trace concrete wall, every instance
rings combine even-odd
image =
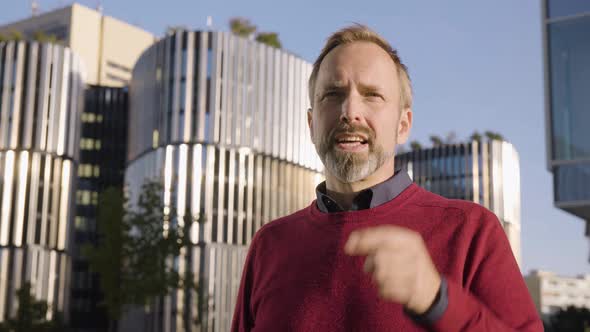
[[[100,38],[101,15],[98,12],[82,6],[75,4],[72,7],[71,31],[70,36],[70,47],[85,61],[87,76],[87,84],[99,84],[99,70]]]
[[[130,82],[132,70],[137,60],[146,48],[153,44],[156,40],[155,36],[139,28],[135,27],[113,18],[104,16],[102,26],[102,46],[99,66],[100,70],[99,75],[100,85],[115,86],[126,85]]]
[[[32,37],[36,31],[42,31],[48,34],[55,34],[63,45],[68,46],[83,59],[85,67],[87,84],[118,87],[127,85],[131,78],[131,71],[140,54],[156,41],[156,36],[142,29],[108,16],[104,16],[96,10],[77,4],[68,7],[26,19],[0,27],[0,34],[8,34],[12,31],[16,30],[24,33],[26,37]]]

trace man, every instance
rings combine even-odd
[[[332,35],[314,65],[309,84],[311,107],[307,115],[312,140],[325,167],[326,181],[317,187],[317,199],[307,208],[267,224],[254,236],[245,265],[231,331],[494,331],[542,331],[542,326],[501,226],[496,216],[476,203],[446,199],[414,185],[405,171],[394,172],[395,146],[407,142],[412,122],[412,96],[409,76],[396,51],[376,33],[363,26],[351,26]]]

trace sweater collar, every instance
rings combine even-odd
[[[409,186],[413,183],[406,171],[402,169],[395,172],[393,176],[383,182],[359,192],[354,199],[350,210],[354,211],[372,208],[383,204],[395,198]],[[325,213],[338,212],[344,211],[334,200],[327,195],[325,180],[316,187],[317,206],[320,211]]]

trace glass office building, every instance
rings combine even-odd
[[[26,281],[31,283],[33,296],[48,303],[51,309],[46,316],[50,320],[56,311],[63,313],[67,322],[68,316],[69,273],[71,268],[71,245],[70,234],[73,217],[74,191],[78,160],[78,142],[80,135],[79,119],[83,108],[84,88],[84,70],[79,58],[67,48],[58,45],[21,42],[0,42],[0,322],[14,316],[17,310],[16,292]]]
[[[97,244],[98,238],[97,228],[98,200],[101,192],[110,187],[123,188],[127,140],[128,110],[128,88],[107,87],[92,85],[85,90],[85,109],[81,116],[81,131],[79,164],[78,168],[73,236],[73,245],[71,285],[71,313],[70,326],[78,331],[107,331],[109,322],[104,306],[99,305],[103,298],[97,274],[90,271],[88,263],[82,253],[84,246]]]
[[[557,207],[577,216],[586,221],[586,235],[590,237],[590,152],[590,93],[590,2],[583,0],[560,1],[556,0],[542,0],[545,67],[546,117],[548,169],[553,173],[554,183],[554,202]]]
[[[492,211],[499,219],[507,236],[517,262],[521,265],[520,242],[521,219],[520,212],[520,169],[518,155],[513,145],[504,141],[494,140],[492,141],[473,141],[468,143],[445,145],[403,153],[396,157],[396,168],[403,168],[407,170],[414,182],[427,190],[448,198],[455,199],[469,200],[482,205]]]
[[[134,68],[130,92],[129,146],[125,181],[133,203],[145,179],[159,179],[164,186],[163,199],[166,211],[175,210],[178,215],[167,227],[184,227],[192,245],[181,253],[174,263],[180,271],[191,271],[199,285],[199,292],[180,290],[162,300],[152,308],[148,319],[141,319],[141,314],[133,313],[121,323],[122,330],[171,331],[229,331],[247,247],[256,231],[266,222],[307,206],[314,198],[314,187],[322,180],[321,163],[315,152],[308,133],[306,111],[308,107],[307,82],[312,65],[287,52],[222,32],[176,30],[144,52]]]

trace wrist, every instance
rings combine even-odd
[[[421,315],[425,313],[430,309],[440,296],[441,284],[441,277],[437,273],[435,278],[434,276],[429,282],[425,282],[423,286],[418,288],[415,293],[416,295],[406,304],[405,309],[417,315]]]
[[[448,305],[449,301],[448,296],[448,286],[446,281],[444,277],[441,277],[441,284],[434,301],[430,307],[427,311],[421,314],[417,314],[413,312],[406,308],[404,308],[404,312],[414,321],[418,324],[426,326],[434,324],[441,319],[447,310]]]

